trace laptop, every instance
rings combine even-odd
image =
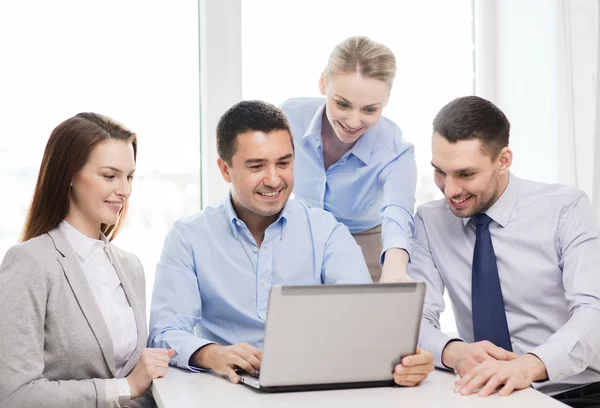
[[[272,392],[383,386],[393,385],[393,370],[403,356],[415,354],[422,313],[426,285],[420,281],[411,283],[296,286],[273,285],[270,292],[260,373],[256,376],[240,371],[240,382],[261,391]]]

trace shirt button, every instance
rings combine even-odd
[[[241,223],[238,219],[238,221],[236,221],[236,225],[239,226],[241,225]]]
[[[560,380],[561,380],[565,377],[561,374],[557,377],[559,381]]]
[[[255,246],[253,249],[253,250],[255,253],[258,252],[259,248]]]
[[[264,279],[260,281],[261,286],[264,287],[266,285],[266,281]]]

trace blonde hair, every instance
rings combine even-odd
[[[327,66],[324,71],[325,76],[328,80],[333,76],[339,74],[346,74],[357,73],[367,78],[371,78],[381,80],[391,88],[396,75],[396,61],[393,53],[389,48],[366,37],[362,36],[354,36],[346,39],[337,45],[330,55]]]

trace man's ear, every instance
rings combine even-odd
[[[223,178],[227,183],[231,183],[232,182],[230,174],[230,165],[227,164],[222,158],[218,157],[217,162],[219,168]]]
[[[501,151],[499,155],[497,160],[499,161],[500,169],[500,173],[502,174],[508,172],[512,164],[513,157],[512,150],[508,147],[504,147]]]

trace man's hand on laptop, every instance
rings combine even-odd
[[[442,353],[442,363],[446,366],[453,369],[462,377],[473,368],[478,365],[481,361],[490,359],[495,360],[510,361],[520,356],[517,353],[511,352],[499,347],[488,341],[482,341],[474,343],[469,343],[462,341],[452,341],[445,346]]]
[[[235,384],[239,382],[239,377],[235,370],[236,368],[240,368],[250,373],[254,373],[260,369],[262,354],[259,350],[246,343],[242,343],[229,346],[224,346],[216,344],[210,344],[203,347],[193,355],[193,359],[196,366],[211,369],[221,375],[228,376],[231,382]]]
[[[434,370],[434,364],[433,366],[434,357],[432,353],[417,347],[417,353],[414,355],[404,357],[400,363],[395,367],[393,375],[395,383],[402,386],[415,386],[417,385],[427,378],[428,374]]]

